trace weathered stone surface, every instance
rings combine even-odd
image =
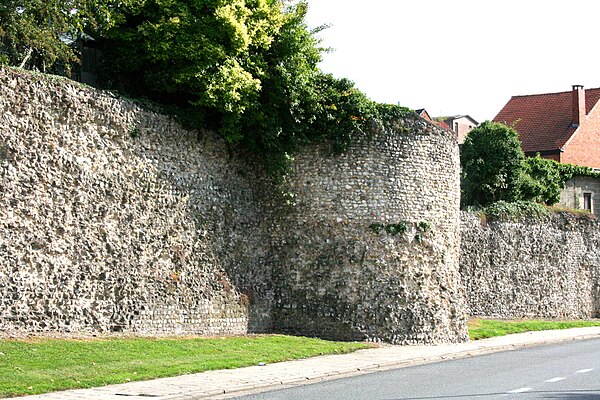
[[[275,330],[338,338],[384,340],[396,343],[425,343],[466,340],[465,307],[458,271],[458,150],[455,138],[412,115],[390,128],[375,130],[372,140],[358,140],[347,154],[333,157],[322,154],[318,148],[310,148],[297,156],[286,197],[278,195],[251,160],[230,156],[224,144],[208,132],[187,132],[170,119],[107,93],[64,81],[38,77],[0,68],[0,331],[43,332],[118,332],[141,334],[225,334]]]
[[[587,218],[576,217],[566,213],[552,215],[540,221],[527,219],[504,222],[482,220],[474,214],[463,212],[461,216],[461,248],[460,271],[465,288],[471,315],[507,318],[537,317],[548,318],[583,318],[600,317],[600,222]]]
[[[265,266],[267,240],[262,225],[265,219],[255,178],[247,168],[228,157],[225,146],[207,134],[186,132],[168,118],[143,109],[135,104],[92,89],[67,82],[37,78],[12,71],[0,70],[0,283],[0,329],[23,329],[33,331],[127,331],[148,334],[200,333],[207,334],[247,332],[249,326],[257,330],[270,330],[269,312],[258,307],[267,297],[268,270]],[[250,314],[248,294],[253,295]]]
[[[458,228],[459,208],[458,151],[455,138],[416,117],[406,117],[396,129],[380,129],[369,139],[357,140],[346,154],[327,158],[319,148],[308,149],[297,157],[288,190],[295,206],[282,211],[274,234],[275,282],[274,325],[279,330],[347,339],[367,338],[395,343],[427,343],[466,340],[466,310],[458,273],[459,233]],[[378,233],[373,224],[403,226],[407,230],[393,235],[382,228]]]

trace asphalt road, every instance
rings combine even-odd
[[[551,399],[574,400],[600,400],[600,338],[560,344],[529,348],[458,360],[448,361],[371,374],[245,396],[235,398],[239,400],[314,400],[318,399],[345,400],[363,399],[367,400],[387,400],[464,399]]]

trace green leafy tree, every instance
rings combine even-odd
[[[309,129],[328,138],[332,145],[332,151],[336,153],[345,151],[351,143],[353,134],[365,134],[364,127],[370,120],[380,117],[377,104],[372,101],[362,92],[355,87],[353,82],[346,79],[337,79],[330,75],[320,75],[317,85],[320,101],[317,108],[314,122]]]
[[[321,58],[321,49],[313,31],[309,30],[304,21],[307,8],[306,3],[299,3],[295,6],[281,9],[281,25],[274,36],[271,45],[262,53],[252,55],[262,72],[260,79],[260,89],[256,98],[249,107],[248,112],[238,116],[230,114],[226,115],[223,126],[227,136],[235,132],[230,121],[234,121],[239,129],[238,135],[233,135],[241,140],[246,148],[272,155],[277,155],[282,161],[300,145],[307,142],[311,133],[308,125],[314,122],[322,95],[319,84],[321,73],[317,66]]]
[[[74,47],[69,46],[69,42],[76,38],[85,31],[90,33],[105,29],[119,21],[119,15],[116,9],[133,0],[4,0],[0,2],[0,51],[2,63],[29,69],[37,69],[43,72],[54,72],[68,70],[71,63],[80,61]]]
[[[124,21],[106,32],[106,43],[107,63],[104,78],[108,85],[134,94],[145,95],[181,105],[191,105],[218,111],[223,118],[237,117],[246,111],[258,97],[261,89],[261,80],[266,74],[264,58],[285,19],[279,2],[263,0],[250,1],[242,0],[147,0],[140,4],[122,8]],[[239,138],[232,132],[228,139],[235,141]],[[226,125],[235,124],[229,120]]]
[[[525,158],[520,146],[517,133],[511,128],[497,123],[486,122],[469,133],[461,152],[462,179],[461,183],[462,197],[461,201],[463,206],[486,206],[498,202],[500,208],[511,207],[506,205],[511,202],[521,202],[514,207],[522,207],[522,202],[532,202],[553,205],[559,201],[561,192],[568,180],[578,175],[599,177],[600,174],[587,167],[559,163],[553,160],[541,158],[538,153],[536,157]]]
[[[532,158],[525,158],[515,129],[496,123],[486,122],[469,133],[461,152],[462,179],[461,184],[462,197],[461,201],[463,206],[487,206],[498,201],[511,202],[534,202],[552,205],[560,201],[560,194],[567,181],[577,175],[598,177],[600,175],[587,167],[559,163],[553,160],[541,158],[539,154]]]
[[[469,132],[461,150],[462,184],[462,201],[463,205],[485,206],[499,200],[511,202],[523,199],[522,189],[525,176],[524,164],[525,156],[522,150],[517,132],[513,129],[502,124],[486,121],[476,128]]]
[[[74,52],[64,41],[60,40],[61,35],[66,35],[72,33],[71,16],[67,7],[63,7],[60,1],[8,0],[7,0],[0,3],[0,48],[4,55],[6,63],[22,67],[36,67],[44,71],[53,66],[58,60],[67,63],[76,60]]]
[[[104,39],[106,60],[103,79],[107,86],[138,96],[144,96],[176,107],[180,117],[194,127],[216,128],[228,142],[239,144],[245,149],[262,154],[277,174],[281,173],[294,151],[300,146],[312,141],[332,140],[334,149],[340,151],[348,146],[351,133],[358,131],[376,115],[376,106],[348,80],[335,78],[320,71],[318,65],[324,50],[315,34],[323,27],[312,30],[304,23],[308,4],[300,2],[289,5],[279,0],[147,0],[141,4],[122,8],[123,22],[111,28]]]

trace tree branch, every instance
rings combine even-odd
[[[24,68],[24,67],[31,56],[33,51],[33,50],[30,46],[26,55],[22,61],[19,67],[20,68]]]

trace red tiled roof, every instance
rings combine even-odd
[[[446,123],[443,121],[437,121],[437,124],[443,128],[449,130],[450,130],[450,126]]]
[[[451,130],[448,124],[443,121],[439,121],[433,120],[432,122],[433,124],[438,126],[442,128],[447,130]]]
[[[519,134],[523,149],[526,152],[557,150],[562,148],[577,129],[571,125],[572,111],[572,91],[565,92],[519,96],[512,97],[509,101],[492,121],[504,123],[510,126],[514,123],[514,127]],[[585,90],[586,113],[587,115],[600,98],[600,88]]]
[[[443,121],[436,121],[433,123],[443,128],[444,129],[450,130],[450,126],[446,123]]]

